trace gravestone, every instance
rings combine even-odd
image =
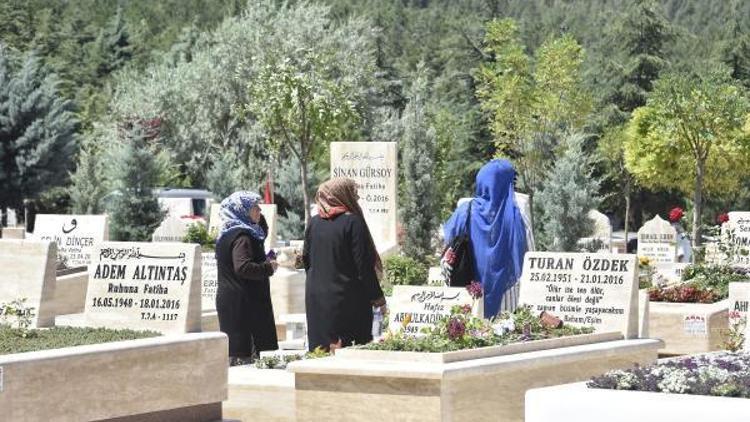
[[[746,282],[729,283],[729,323],[730,325],[739,323],[744,317],[746,323],[749,309],[750,299],[750,283]]]
[[[176,216],[168,214],[162,222],[159,227],[157,227],[152,235],[152,242],[168,242],[173,243],[178,242],[182,242],[184,238],[187,234],[190,223]],[[202,224],[201,222],[197,222],[198,224]]]
[[[10,227],[14,227],[18,224],[18,220],[16,212],[14,209],[7,208],[6,210],[7,220],[7,226]]]
[[[91,251],[95,244],[108,240],[108,217],[104,215],[76,215],[38,214],[36,220],[33,239],[43,241],[51,241],[56,243],[58,258],[63,259],[68,267],[87,266],[91,261]]]
[[[169,334],[200,331],[201,323],[201,271],[199,245],[180,243],[115,242],[104,242],[94,247],[89,274],[89,280],[84,313],[85,325],[118,329],[151,330]]]
[[[652,219],[645,223],[638,232],[638,256],[650,258],[654,263],[672,263],[677,262],[677,232],[671,224],[657,215]]]
[[[203,252],[201,255],[201,267],[202,287],[201,294],[202,312],[211,311],[216,309],[216,296],[218,284],[217,267],[217,262],[215,256],[215,252]]]
[[[593,252],[603,251],[604,252],[611,252],[612,248],[612,227],[609,218],[604,214],[596,210],[590,210],[587,215],[588,218],[593,221],[593,232],[591,236],[581,239],[580,243],[589,250],[591,250],[593,246],[597,246]]]
[[[655,284],[661,284],[657,281],[663,280],[664,284],[676,284],[682,282],[682,277],[684,270],[691,264],[685,263],[657,263],[653,265],[653,275]]]
[[[218,236],[219,231],[221,227],[220,204],[216,203],[212,203],[210,207],[208,231]]]
[[[26,299],[23,305],[28,309],[33,308],[34,315],[31,320],[31,327],[46,327],[53,326],[55,317],[53,307],[56,271],[56,246],[55,242],[45,241],[2,239],[0,243],[0,304]]]
[[[265,218],[266,222],[268,226],[268,232],[264,244],[266,253],[277,246],[277,204],[260,204],[261,212]]]
[[[397,247],[397,187],[398,180],[397,149],[395,142],[333,142],[330,147],[331,153],[331,176],[351,178],[357,182],[360,204],[377,249],[382,254],[392,250]]]
[[[537,314],[546,311],[562,319],[565,324],[582,327],[592,326],[597,333],[619,331],[627,338],[638,338],[638,289],[636,256],[628,254],[528,252],[525,256],[521,282],[519,305],[531,305]]]
[[[430,267],[428,270],[428,279],[427,284],[434,286],[443,286],[447,283],[442,273],[442,269],[439,267]]]
[[[478,299],[477,304],[465,288],[453,287],[409,286],[396,285],[393,289],[393,296],[388,300],[389,312],[389,330],[394,333],[403,330],[406,335],[420,335],[421,328],[432,326],[444,316],[450,315],[451,308],[455,305],[472,305],[472,314],[477,315],[483,315],[483,299]]]
[[[722,226],[722,234],[724,238],[728,240],[732,248],[731,260],[730,264],[746,267],[750,267],[750,212],[735,212],[728,212],[729,221]]]

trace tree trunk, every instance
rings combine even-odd
[[[693,216],[692,241],[692,245],[694,249],[701,245],[701,232],[702,202],[702,192],[704,180],[704,170],[705,164],[704,160],[699,159],[696,163],[696,173],[694,197],[694,212]]]
[[[627,247],[629,239],[629,228],[630,208],[631,202],[630,193],[630,189],[626,187],[625,196],[625,210],[624,229],[624,233],[625,251],[627,254]]]
[[[311,218],[310,209],[310,200],[308,194],[308,171],[306,159],[300,158],[300,167],[302,183],[303,196],[304,208],[305,228],[307,228],[309,224]]]
[[[534,223],[534,200],[533,202],[534,197],[533,190],[529,190],[528,196],[529,204],[529,211],[530,213],[529,218],[531,226],[531,229],[532,235],[535,241],[537,240],[536,233],[536,231]]]

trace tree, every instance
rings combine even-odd
[[[103,210],[102,198],[107,194],[107,184],[105,178],[105,152],[99,138],[102,134],[95,132],[85,137],[80,149],[76,171],[71,174],[71,184],[69,191],[73,213],[80,214],[100,214]]]
[[[526,53],[519,37],[516,23],[511,18],[489,22],[485,39],[485,52],[494,59],[480,66],[477,76],[478,85],[477,94],[483,109],[488,114],[498,156],[510,158],[514,162],[522,187],[528,194],[531,207],[534,212],[534,193],[540,189],[550,166],[558,154],[560,140],[563,132],[580,129],[591,107],[590,98],[582,83],[581,74],[584,52],[580,45],[569,35],[547,39],[537,51],[532,69],[532,59]]]
[[[366,90],[373,77],[375,66],[374,40],[368,23],[361,20],[350,20],[338,25],[329,16],[329,8],[304,3],[294,6],[274,6],[272,2],[262,1],[256,7],[276,9],[268,22],[258,22],[267,31],[263,34],[266,39],[255,59],[257,74],[248,81],[248,101],[241,109],[261,124],[275,148],[287,148],[300,162],[300,172],[306,226],[310,218],[310,205],[308,165],[316,154],[326,150],[328,143],[344,139],[361,119]]]
[[[624,49],[625,57],[620,69],[621,79],[612,99],[621,112],[628,113],[645,104],[648,94],[653,90],[653,83],[667,64],[665,46],[673,38],[670,26],[659,10],[659,5],[653,0],[637,0],[630,5],[624,18],[617,26],[617,39]],[[630,116],[625,116],[625,121]]]
[[[704,198],[704,191],[725,194],[737,188],[744,175],[748,174],[746,163],[750,156],[750,138],[741,130],[750,109],[742,88],[738,86],[725,69],[715,69],[700,74],[672,73],[659,79],[646,105],[636,110],[629,124],[625,151],[626,167],[642,185],[651,187],[676,188],[688,195],[692,194],[694,210],[693,217],[692,240],[695,247],[701,244],[701,221]]]
[[[721,52],[721,59],[730,69],[732,78],[739,80],[745,87],[750,87],[750,34],[742,31],[740,19],[741,16],[736,9],[735,3],[735,12],[732,24],[728,31],[726,39],[722,41]]]
[[[427,116],[426,105],[429,93],[428,88],[428,79],[424,63],[419,63],[407,106],[402,117],[404,132],[402,151],[402,158],[404,173],[404,194],[401,203],[401,215],[405,228],[404,254],[423,263],[431,251],[431,242],[436,219],[436,196],[434,179],[436,144],[435,130],[429,123]]]
[[[113,156],[110,177],[114,189],[113,198],[108,208],[111,216],[110,225],[111,236],[114,240],[125,241],[150,241],[154,230],[159,226],[165,216],[152,190],[157,183],[160,174],[154,152],[149,143],[150,134],[139,122],[129,122],[121,127],[124,136],[121,144]]]
[[[213,165],[206,175],[206,183],[207,189],[220,198],[227,197],[237,190],[243,190],[248,188],[248,181],[243,178],[242,170],[239,166],[236,158],[237,154],[230,149],[217,154],[213,161]]]
[[[593,226],[587,217],[587,213],[598,205],[597,193],[599,182],[593,175],[593,163],[591,155],[583,151],[585,136],[578,134],[570,134],[565,139],[566,149],[561,158],[557,160],[542,188],[538,195],[539,201],[545,205],[541,209],[540,218],[543,228],[540,239],[546,245],[548,250],[557,251],[575,251],[579,239],[591,235]]]
[[[625,203],[624,227],[625,237],[625,244],[628,243],[631,202],[632,193],[635,188],[635,180],[626,167],[625,162],[626,125],[611,126],[600,139],[597,146],[597,152],[604,169],[607,178],[611,180],[614,186],[616,186],[623,198]]]
[[[25,58],[20,69],[15,73],[11,66],[11,58],[5,48],[0,43],[0,193],[0,210],[7,208],[21,209],[23,199],[35,199],[43,191],[65,184],[76,147],[77,125],[73,103],[60,97],[58,93],[58,81],[55,75],[45,72],[38,57],[32,54]]]
[[[118,7],[116,14],[112,17],[104,28],[100,31],[99,35],[93,44],[89,59],[94,76],[99,79],[107,76],[126,65],[128,61],[132,59],[133,53],[133,48],[130,41],[130,36],[123,16],[122,9]]]

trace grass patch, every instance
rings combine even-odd
[[[101,328],[57,327],[46,329],[21,330],[0,324],[0,355],[45,350],[84,345],[95,344],[160,336],[159,333],[148,331],[116,330]]]

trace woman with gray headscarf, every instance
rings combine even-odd
[[[268,258],[264,249],[264,241],[267,233],[259,206],[261,196],[251,192],[235,192],[221,202],[220,214],[222,223],[216,246],[218,284],[216,301],[220,330],[228,335],[230,365],[249,363],[261,351],[278,349],[277,338],[270,293],[269,277],[277,270],[276,261]]]

